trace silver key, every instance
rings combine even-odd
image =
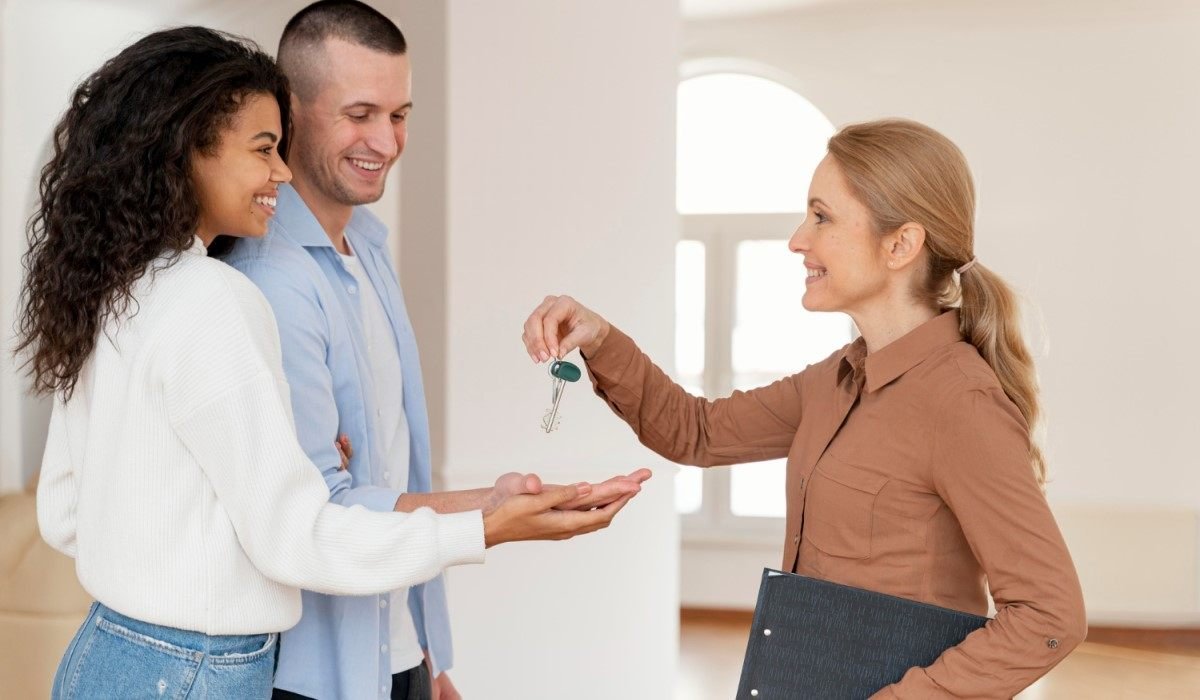
[[[547,433],[554,432],[559,426],[559,420],[558,413],[560,404],[564,393],[565,381],[556,377],[552,381],[552,407],[546,411],[541,424],[542,429]]]
[[[582,374],[580,369],[572,363],[556,359],[549,367],[549,372],[552,377],[552,407],[548,409],[542,421],[541,427],[547,434],[559,428],[559,407],[563,396],[566,383],[578,381]]]

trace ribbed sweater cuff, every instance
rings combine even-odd
[[[460,564],[483,563],[485,558],[485,547],[482,511],[476,510],[460,513],[442,514],[437,517],[438,550],[443,560],[442,568]]]

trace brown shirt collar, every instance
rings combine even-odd
[[[950,310],[928,321],[896,340],[871,354],[867,354],[864,340],[860,337],[848,346],[843,354],[839,370],[839,381],[848,373],[852,374],[857,384],[865,381],[865,388],[868,393],[877,391],[927,359],[935,350],[949,344],[963,340],[959,327],[959,315],[957,310]]]

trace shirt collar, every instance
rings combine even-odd
[[[274,227],[287,238],[304,247],[324,247],[333,248],[332,243],[313,213],[293,187],[285,184],[279,186],[276,212],[273,222]],[[383,246],[387,236],[387,227],[363,206],[355,206],[347,228],[347,233],[353,233],[356,241],[360,240],[377,247]]]
[[[873,353],[867,354],[864,340],[860,337],[844,350],[839,371],[839,380],[850,372],[858,380],[865,375],[865,390],[869,393],[877,391],[895,380],[924,361],[936,350],[946,345],[964,340],[959,327],[959,314],[957,310],[950,310],[924,323],[900,338]]]
[[[202,240],[199,236],[194,235],[192,243],[185,251],[187,253],[195,254],[203,257],[207,255],[207,249]]]

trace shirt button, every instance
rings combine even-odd
[[[382,608],[386,608],[388,604],[388,602],[386,598],[381,598],[379,601],[379,607]]]
[[[389,479],[390,477],[390,471],[385,471],[384,474],[383,473],[385,479]]]
[[[350,294],[355,294],[357,291],[357,286],[355,285],[350,285],[346,288]]]
[[[799,483],[799,489],[803,489],[805,485],[805,480],[804,478],[800,478]]]
[[[1046,642],[1049,649],[1057,649],[1059,645],[1059,641],[1056,639],[1051,639]]]
[[[380,648],[381,653],[387,653],[388,649],[388,645],[387,644],[383,644]]]
[[[794,545],[798,545],[801,539],[799,535],[795,535],[792,540]]]

